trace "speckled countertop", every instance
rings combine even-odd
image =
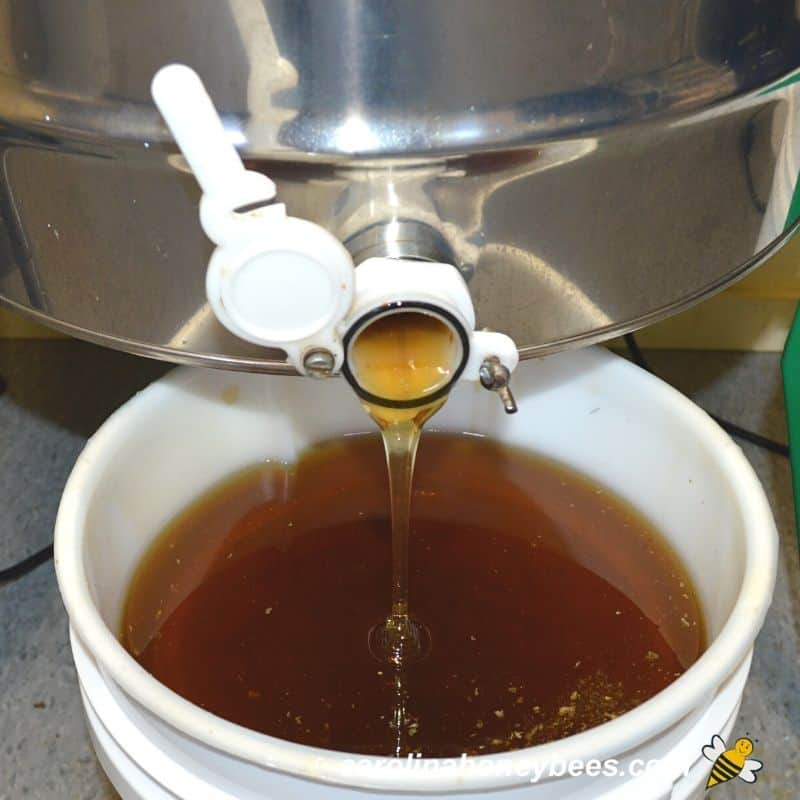
[[[0,401],[0,569],[49,543],[60,494],[69,472],[85,440],[117,406],[168,368],[163,365],[71,341],[5,341],[0,341],[0,372],[8,386]],[[110,800],[116,796],[97,763],[86,732],[67,640],[67,619],[57,590],[52,563],[47,563],[16,582],[0,587],[0,800]],[[800,653],[800,579],[788,461],[745,443],[744,449],[767,489],[780,529],[782,548],[775,599],[759,641],[738,727],[756,737],[765,767],[756,786],[728,785],[716,789],[713,797],[758,800],[786,800],[800,796],[800,695],[798,691],[798,657]],[[658,352],[649,355],[657,372],[704,407],[763,434],[786,441],[777,355],[706,352]]]

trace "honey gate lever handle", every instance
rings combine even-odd
[[[266,176],[246,170],[242,161],[226,132],[219,115],[199,76],[190,67],[172,63],[160,69],[153,78],[151,90],[155,103],[193,172],[205,195],[220,201],[227,200],[232,207],[249,202],[272,199],[276,192],[275,184]],[[248,195],[260,195],[247,200],[241,196],[246,185]],[[257,175],[258,179],[254,182],[252,177]]]

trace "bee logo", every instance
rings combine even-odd
[[[713,763],[709,779],[706,785],[706,789],[731,780],[737,777],[748,783],[755,783],[757,779],[756,773],[764,767],[760,760],[749,758],[753,750],[753,741],[746,737],[738,738],[731,749],[725,749],[726,745],[721,736],[715,735],[710,744],[702,748],[702,753],[705,758]]]

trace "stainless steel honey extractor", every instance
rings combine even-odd
[[[196,220],[199,189],[150,100],[151,77],[165,62],[186,62],[201,75],[248,167],[269,173],[291,213],[320,224],[344,242],[356,262],[378,255],[453,262],[467,280],[480,326],[508,333],[525,357],[605,338],[663,317],[718,289],[754,266],[790,234],[796,216],[793,200],[800,160],[798,88],[791,78],[800,63],[800,23],[794,0],[684,0],[557,3],[539,0],[144,0],[11,0],[0,7],[0,300],[61,329],[109,345],[170,360],[265,371],[287,371],[282,354],[244,343],[223,329],[207,306],[203,279],[211,248]]]

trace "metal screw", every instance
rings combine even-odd
[[[313,378],[318,379],[330,377],[333,373],[335,365],[335,357],[331,352],[325,349],[320,348],[311,350],[305,354],[303,361],[303,366],[307,375]]]
[[[509,386],[510,372],[496,356],[490,356],[483,361],[479,369],[479,376],[481,384],[484,388],[496,392],[502,401],[505,411],[509,414],[516,413],[518,409],[517,405]]]

